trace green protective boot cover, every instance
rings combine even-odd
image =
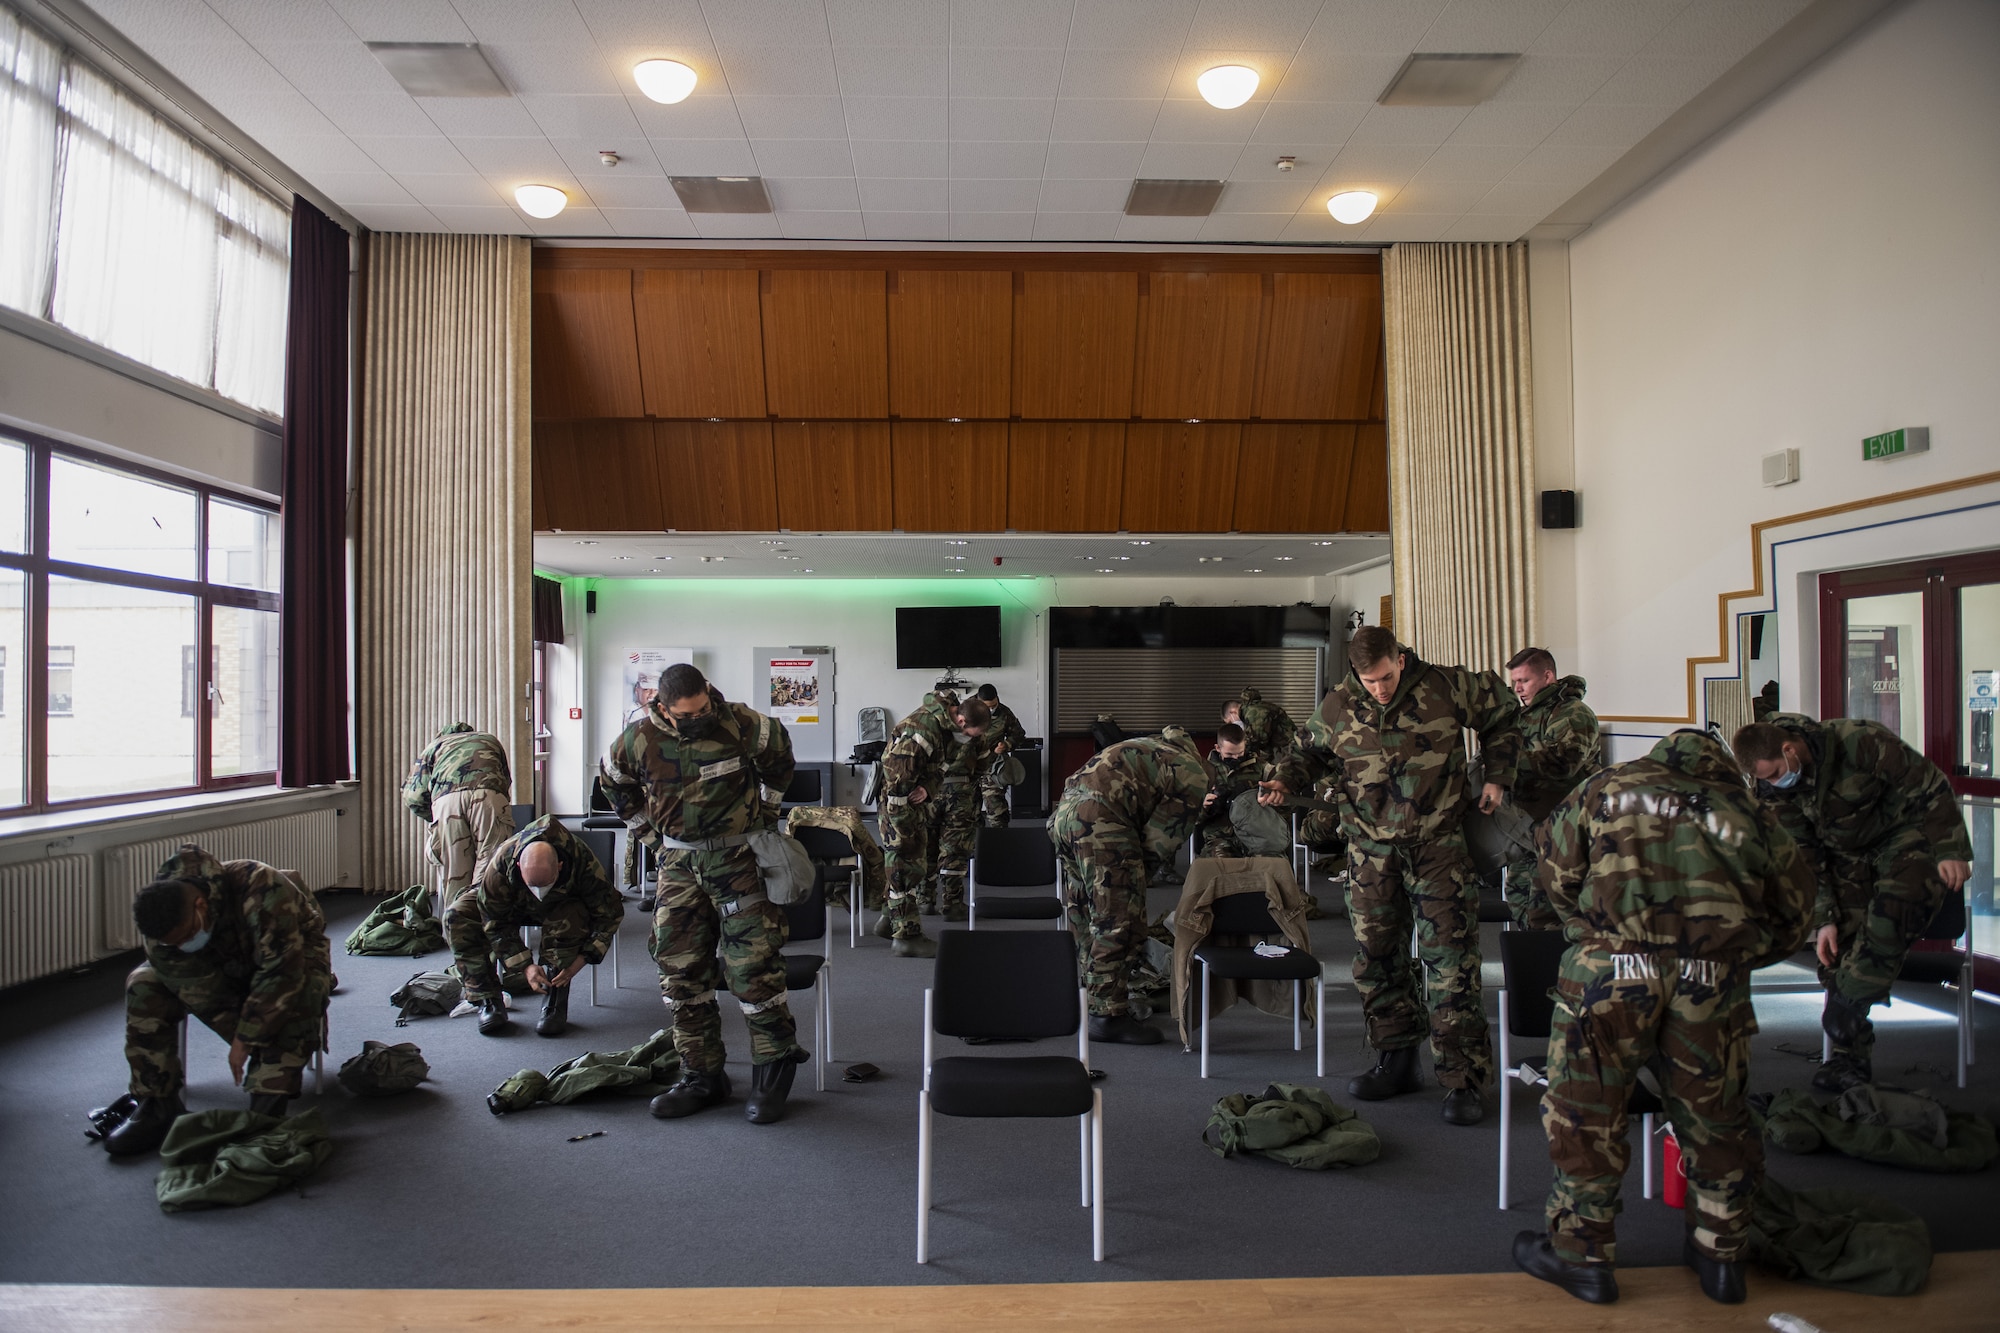
[[[525,1069],[505,1080],[487,1099],[489,1110],[497,1116],[527,1109],[542,1100],[550,1081],[547,1075],[536,1069]]]

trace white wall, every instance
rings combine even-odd
[[[1576,478],[1584,527],[1572,537],[1543,544],[1543,560],[1569,558],[1580,669],[1600,713],[1670,716],[1686,711],[1686,659],[1716,651],[1716,596],[1752,586],[1751,524],[2000,469],[2000,245],[2000,6],[1975,0],[1924,0],[1892,11],[1569,246]],[[1975,502],[1960,490],[1896,509],[1897,524],[1865,545],[1881,561],[2000,543],[2000,523],[1928,524],[1921,517]],[[1781,635],[1780,677],[1788,706],[1813,676],[1809,570],[1793,569],[1774,589]],[[1884,429],[1930,426],[1931,452],[1892,461],[1862,462],[1860,439]],[[1800,449],[1802,481],[1776,490],[1759,486],[1759,456],[1788,446]],[[1850,543],[1817,541],[1813,569],[1837,568],[1859,550]],[[1848,529],[1871,520],[1866,511],[1846,517]],[[1626,730],[1659,732],[1666,725],[1631,723]]]

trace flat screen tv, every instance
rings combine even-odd
[[[996,605],[945,607],[900,607],[896,609],[897,669],[994,668],[1002,666],[1000,606]]]

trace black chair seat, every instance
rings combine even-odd
[[[1959,982],[1962,974],[1962,964],[1957,955],[1950,952],[1912,952],[1907,956],[1900,970],[1898,979],[1907,982],[1938,985]]]
[[[1194,956],[1207,965],[1215,975],[1234,980],[1269,980],[1296,981],[1313,979],[1320,974],[1321,964],[1313,955],[1295,947],[1281,957],[1267,957],[1257,954],[1254,947],[1217,944],[1207,940],[1194,949]]]
[[[586,817],[581,824],[581,828],[595,830],[603,829],[621,831],[627,828],[626,822],[615,815],[603,814],[595,814]]]
[[[1479,899],[1477,919],[1481,923],[1494,923],[1507,924],[1512,918],[1504,899],[1483,896]]]
[[[1093,1092],[1086,1067],[1073,1056],[1038,1056],[1030,1057],[950,1057],[934,1060],[930,1069],[930,1097],[933,1110],[944,1115],[976,1117],[1066,1117],[1087,1114],[1092,1110]]]
[[[788,991],[808,989],[815,984],[819,971],[825,966],[826,960],[822,954],[782,954],[785,964]]]
[[[1052,894],[1030,895],[995,895],[981,892],[976,900],[978,917],[996,920],[1047,920],[1063,915],[1062,903]]]

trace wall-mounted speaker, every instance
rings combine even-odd
[[[586,615],[595,615],[597,607],[597,594],[595,590],[586,590],[585,611]]]
[[[1577,527],[1576,504],[1575,492],[1570,490],[1545,490],[1540,493],[1540,526],[1544,529],[1572,529]]]

